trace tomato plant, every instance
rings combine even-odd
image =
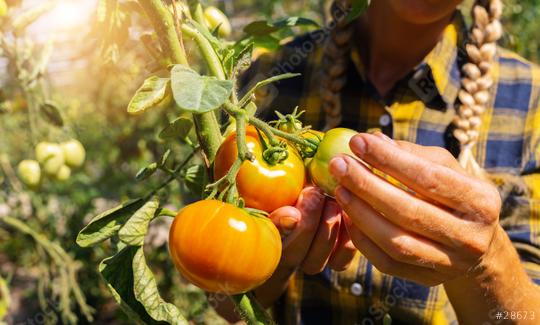
[[[170,229],[169,248],[171,258],[183,277],[207,291],[231,294],[244,320],[249,324],[273,322],[248,292],[268,279],[279,262],[281,248],[280,235],[270,219],[251,215],[248,209],[256,209],[262,214],[295,203],[306,181],[305,159],[315,155],[319,140],[302,134],[310,128],[301,126],[297,118],[302,113],[277,117],[281,120],[274,124],[258,119],[255,97],[259,89],[271,83],[300,76],[290,72],[260,81],[243,92],[239,76],[249,65],[258,46],[276,50],[284,39],[291,36],[297,27],[319,26],[311,20],[298,17],[288,17],[275,21],[255,21],[246,25],[239,41],[224,40],[232,31],[227,17],[215,7],[204,8],[199,1],[167,1],[137,1],[155,33],[141,35],[141,41],[152,57],[148,74],[126,108],[131,115],[161,116],[162,129],[158,134],[163,143],[157,145],[156,152],[164,151],[160,158],[146,163],[135,176],[136,181],[152,184],[145,193],[97,216],[78,234],[77,243],[86,248],[112,238],[118,250],[100,264],[100,271],[119,303],[148,321],[187,322],[175,306],[164,301],[159,294],[154,276],[144,257],[145,238],[152,221],[160,217],[176,217]],[[168,185],[181,180],[196,202],[176,213],[165,207],[164,201],[175,188]],[[110,20],[110,26],[118,25],[116,12],[100,15]],[[171,144],[180,142],[189,149],[190,153],[176,151]]]
[[[350,139],[357,134],[357,132],[349,129],[338,128],[327,131],[320,143],[316,153],[309,163],[308,168],[311,179],[313,183],[322,189],[327,194],[333,196],[337,185],[337,183],[330,173],[329,170],[329,162],[337,155],[342,154],[353,155],[353,154],[349,146]]]
[[[188,280],[207,291],[234,294],[246,292],[260,285],[271,276],[278,264],[281,254],[281,240],[278,230],[270,220],[263,217],[251,215],[246,211],[229,204],[214,200],[203,200],[183,208],[175,219],[170,229],[169,244],[170,253],[177,268]]]
[[[277,208],[294,204],[304,186],[305,180],[305,170],[303,162],[299,154],[294,148],[287,144],[288,157],[280,163],[270,164],[263,156],[264,148],[257,130],[253,127],[248,127],[246,134],[247,147],[254,157],[253,161],[244,161],[236,178],[236,184],[239,194],[245,201],[246,206],[268,212],[272,212]],[[225,140],[217,153],[214,168],[214,176],[218,179],[224,177],[236,161],[238,154],[236,133],[232,133]]]

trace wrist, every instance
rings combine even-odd
[[[480,260],[476,266],[463,276],[445,283],[444,286],[448,296],[461,322],[466,323],[477,323],[484,320],[489,320],[493,312],[499,310],[525,310],[527,305],[523,298],[529,296],[533,287],[532,283],[521,264],[519,257],[509,238],[502,227],[498,225],[493,237],[492,242],[488,250]]]

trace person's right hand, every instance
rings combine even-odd
[[[262,305],[267,307],[273,304],[285,290],[291,277],[297,270],[301,270],[307,274],[313,275],[322,272],[326,266],[338,271],[344,271],[353,260],[356,250],[349,237],[346,227],[342,222],[342,211],[336,201],[325,196],[320,189],[313,187],[307,187],[302,192],[295,206],[282,207],[271,213],[270,217],[282,235],[283,248],[282,255],[278,268],[267,282],[255,290],[255,294]]]
[[[349,238],[345,225],[342,225],[342,210],[334,200],[327,197],[316,187],[307,187],[302,192],[295,207],[283,207],[273,212],[270,217],[283,236],[283,252],[280,264],[278,268],[291,274],[296,270],[300,269],[307,274],[316,274],[322,272],[327,265],[333,269],[340,271],[346,269],[354,257],[355,249]]]

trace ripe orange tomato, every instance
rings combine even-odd
[[[248,207],[270,212],[287,205],[293,205],[296,201],[305,184],[306,172],[302,159],[296,149],[291,146],[287,145],[289,156],[286,160],[275,165],[268,164],[263,157],[263,149],[256,129],[251,126],[247,128],[246,139],[249,151],[253,153],[256,159],[252,162],[246,160],[241,167],[236,180],[238,191]],[[237,149],[236,132],[228,136],[218,151],[215,161],[214,170],[215,179],[219,179],[225,176],[237,158],[238,153]]]
[[[203,200],[187,206],[176,217],[170,230],[169,241],[169,250],[176,267],[187,280],[209,292],[218,292],[230,295],[246,292],[264,283],[274,272],[279,262],[281,255],[281,240],[279,232],[272,222],[267,218],[251,215],[246,211],[233,205],[214,200]]]

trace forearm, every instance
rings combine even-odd
[[[257,299],[264,308],[268,308],[272,306],[280,297],[286,290],[290,280],[294,274],[294,269],[287,267],[279,267],[274,273],[270,279],[261,286],[254,291],[255,295]]]
[[[524,324],[538,324],[540,317],[540,290],[530,279],[523,268],[517,253],[503,229],[499,226],[490,249],[478,267],[468,275],[449,282],[445,284],[445,289],[461,324],[480,324],[487,321],[494,322],[504,319],[504,315],[520,312],[522,320],[510,319],[509,322]],[[496,314],[501,311],[501,315]]]

